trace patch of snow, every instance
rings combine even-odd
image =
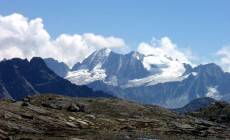
[[[104,83],[108,84],[106,85],[118,86],[118,81],[117,83],[118,80],[116,76],[112,76],[108,81],[104,81]]]
[[[222,97],[217,89],[219,87],[217,86],[213,87],[208,87],[207,91],[208,89],[206,96],[209,97],[210,97],[217,100],[221,99]]]
[[[89,63],[90,65],[91,63],[95,66],[94,67],[91,71],[87,68],[87,65],[82,65],[79,70],[75,71],[71,71],[67,73],[66,79],[77,85],[85,85],[98,80],[105,80],[106,74],[105,70],[103,68],[102,70],[102,65],[106,60],[109,55],[110,55],[111,51],[110,49],[106,48],[107,49],[102,49],[95,52],[91,55]]]
[[[195,72],[182,76],[176,77],[171,78],[173,77],[164,77],[161,75],[153,75],[145,78],[139,79],[129,80],[129,82],[121,87],[123,88],[136,87],[142,86],[146,85],[145,86],[157,85],[156,84],[168,82],[178,81],[182,81],[187,78],[192,74],[194,76],[195,76],[198,74]]]
[[[154,81],[155,77],[154,76],[150,76],[145,78],[139,79],[137,79],[129,80],[128,83],[120,87],[124,88],[135,87],[141,86],[147,83]]]
[[[111,49],[107,48],[104,50],[105,54],[104,52],[105,56],[109,56],[110,52],[111,54]]]
[[[106,76],[105,71],[105,70],[101,68],[101,65],[97,65],[97,67],[96,65],[92,71],[90,71],[87,69],[81,69],[77,71],[72,71],[68,72],[67,76],[65,78],[73,83],[77,85],[83,85],[88,84],[97,80],[104,80]]]
[[[141,55],[137,52],[133,52],[132,55],[132,57],[138,60],[140,60],[140,56],[138,55]]]
[[[195,76],[199,73],[195,72],[190,73],[194,76]]]
[[[151,55],[145,56],[143,59],[143,64],[145,68],[149,71],[150,71],[151,75],[159,75],[157,76],[164,78],[162,79],[169,78],[173,78],[181,76],[185,71],[184,65],[181,63],[176,59],[172,59],[172,58],[167,56],[163,54],[153,54]]]
[[[175,81],[181,81],[185,79],[191,74],[194,76],[198,75],[195,72],[182,76],[183,74],[186,70],[184,66],[184,64],[179,62],[178,59],[173,58],[161,51],[157,51],[157,52],[146,55],[141,59],[144,67],[146,69],[150,72],[150,76],[140,79],[129,80],[127,84],[123,85],[122,88],[134,87],[143,86],[143,85],[146,86],[155,85],[155,84],[168,82]]]

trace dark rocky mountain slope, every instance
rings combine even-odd
[[[45,93],[54,93],[63,95],[83,97],[109,97],[113,96],[101,91],[94,91],[86,86],[82,85],[83,86],[78,86],[72,83],[67,80],[62,78],[57,75],[51,70],[46,65],[42,58],[33,57],[30,62],[26,59],[24,60],[16,58],[9,60],[1,61],[0,64],[0,98],[14,99],[16,100],[21,99],[28,95],[34,94]]]

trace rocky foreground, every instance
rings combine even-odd
[[[48,139],[48,140],[69,139],[75,140],[80,139],[120,139],[157,139],[161,140],[200,139],[212,140],[217,139],[221,140],[226,139],[230,139],[230,130],[228,126],[222,123],[214,122],[205,120],[195,117],[184,115],[183,116],[158,106],[140,104],[132,101],[125,100],[114,98],[74,98],[50,94],[39,94],[35,95],[29,96],[20,101],[15,102],[4,100],[0,101],[0,139]]]

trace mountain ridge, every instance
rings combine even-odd
[[[150,104],[155,104],[170,108],[178,108],[182,107],[194,99],[201,97],[210,97],[218,100],[221,99],[225,99],[230,102],[230,87],[228,86],[230,82],[230,74],[224,71],[217,65],[213,63],[203,64],[193,67],[189,64],[181,63],[176,59],[165,54],[154,54],[146,56],[134,51],[127,54],[118,54],[108,49],[97,50],[81,63],[77,63],[74,69],[68,72],[67,76],[65,78],[78,85],[86,84],[90,87],[96,90],[102,90],[119,97],[131,99]]]
[[[198,98],[192,101],[183,107],[182,108],[172,109],[172,111],[178,112],[182,114],[184,114],[188,113],[193,112],[201,108],[203,108],[211,104],[212,103],[218,102],[216,100],[209,97],[201,97],[199,98]]]
[[[159,79],[165,79],[165,81],[181,76],[185,72],[184,64],[180,63],[177,59],[174,59],[166,55],[160,54],[162,55],[155,54],[157,55],[148,55],[146,56],[137,52],[132,51],[126,54],[121,54],[115,53],[109,49],[103,49],[96,51],[89,56],[81,63],[76,63],[71,71],[67,74],[66,78],[75,83],[79,85],[83,84],[87,84],[94,81],[101,80],[111,85],[115,85],[122,86],[130,82],[134,82],[141,79],[149,77],[149,82],[153,81],[157,81]],[[89,81],[84,81],[84,79],[92,79]],[[81,75],[85,75],[85,77],[80,77]],[[157,60],[158,56],[160,60]],[[97,74],[98,76],[93,77]],[[100,76],[100,78],[97,77]]]
[[[68,72],[70,69],[64,62],[59,62],[56,60],[52,58],[45,58],[44,60],[48,67],[52,70],[58,75],[61,77],[65,77]]]
[[[54,73],[53,71],[49,69],[43,59],[39,57],[34,57],[29,61],[26,59],[23,60],[18,58],[14,58],[10,60],[0,61],[0,97],[3,98],[15,99],[16,100],[23,98],[28,95],[44,93],[51,93],[62,94],[70,96],[91,97],[111,97],[113,96],[101,91],[94,91],[86,86],[85,85],[81,86],[76,86],[78,85],[73,84],[67,80],[62,78]]]

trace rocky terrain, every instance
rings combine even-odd
[[[230,138],[230,129],[226,125],[190,116],[180,115],[158,106],[141,104],[136,102],[115,98],[77,98],[51,94],[34,94],[36,95],[31,95],[19,101],[14,102],[9,100],[0,100],[0,139],[36,139],[34,140],[43,139],[53,140],[64,139],[70,139],[74,140],[81,139],[120,139],[118,140],[127,139],[143,139],[176,140],[185,139],[190,140],[194,139],[211,140],[217,139],[221,140]]]
[[[215,122],[221,124],[227,125],[230,129],[230,104],[224,101],[218,101],[196,111],[189,113],[189,115],[196,117],[202,118],[209,121]]]

